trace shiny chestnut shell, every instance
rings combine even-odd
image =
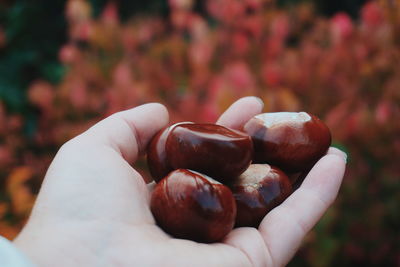
[[[252,118],[244,127],[244,131],[251,136],[254,144],[254,163],[268,163],[278,167],[288,173],[302,172],[309,169],[320,158],[326,153],[331,143],[331,135],[329,129],[320,119],[313,115],[303,112],[296,113],[294,112],[279,112],[275,113],[268,113],[260,114]]]
[[[183,169],[179,169],[172,172],[157,184],[152,194],[150,205],[153,215],[158,225],[166,232],[177,238],[188,239],[200,242],[210,243],[218,241],[225,237],[232,229],[234,225],[236,214],[236,205],[232,193],[229,188],[214,180],[202,174],[188,170]]]
[[[163,129],[156,134],[150,142],[147,151],[147,160],[148,166],[150,173],[155,181],[158,182],[170,172],[173,170],[168,161],[166,151],[166,143],[170,133],[174,130],[174,128],[180,124],[188,124],[191,122],[185,122],[181,123],[177,123]]]
[[[246,171],[237,178],[233,184],[229,185],[236,201],[237,208],[236,227],[257,227],[268,212],[283,202],[292,192],[292,187],[287,175],[277,168],[266,164],[252,164]]]
[[[252,159],[253,149],[251,138],[247,134],[218,125],[210,124],[179,123],[163,130],[155,136],[151,142],[148,149],[148,165],[151,173],[155,181],[159,181],[163,177],[173,170],[181,168],[184,169],[189,169],[203,173],[219,181],[228,181],[233,179],[245,171],[250,164]]]

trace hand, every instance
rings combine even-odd
[[[268,214],[262,222],[258,230],[254,228],[238,228],[233,230],[222,243],[204,244],[187,240],[175,239],[166,234],[156,225],[149,208],[150,188],[139,174],[130,166],[145,149],[152,136],[169,122],[166,108],[159,104],[148,104],[115,114],[95,125],[87,131],[63,145],[48,170],[30,218],[26,226],[14,242],[32,261],[40,266],[281,266],[286,264],[294,255],[306,233],[311,229],[335,199],[343,177],[345,166],[344,153],[332,148],[312,169],[299,189],[294,192],[287,200]],[[261,112],[263,104],[252,97],[248,97],[235,102],[220,118],[218,124],[237,129],[253,116]]]

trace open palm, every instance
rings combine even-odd
[[[294,192],[287,200],[268,214],[262,222],[259,228],[236,228],[221,243],[205,244],[174,238],[165,233],[156,225],[149,208],[151,186],[146,185],[142,176],[130,166],[143,151],[154,134],[168,124],[168,112],[161,104],[147,104],[133,109],[117,113],[100,122],[84,133],[63,145],[48,170],[36,203],[27,225],[14,242],[21,249],[39,266],[281,266],[286,264],[294,255],[306,233],[312,228],[336,197],[343,175],[345,167],[344,154],[340,151],[332,148],[313,168],[299,189]],[[232,128],[239,128],[254,115],[261,112],[262,104],[254,97],[247,97],[236,102],[222,115],[217,123]]]

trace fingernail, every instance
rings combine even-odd
[[[343,159],[346,164],[347,162],[348,155],[344,152],[344,151],[337,149],[341,152],[340,155]]]
[[[265,108],[264,107],[264,103],[262,99],[258,97],[254,96],[252,97],[255,98],[261,105],[261,109]]]
[[[335,147],[331,147],[328,152],[332,154],[336,155],[340,157],[344,160],[345,163],[347,163],[347,161],[348,155],[343,151]]]
[[[346,164],[347,162],[347,157],[348,157],[346,153],[344,152],[343,151],[343,155],[342,155],[345,162]]]

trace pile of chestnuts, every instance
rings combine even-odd
[[[148,164],[151,175],[157,183],[151,197],[150,207],[157,224],[166,232],[175,237],[208,243],[222,240],[233,228],[246,226],[257,227],[268,212],[280,204],[292,193],[294,184],[299,183],[308,171],[327,151],[331,143],[331,135],[327,126],[315,116],[304,112],[279,112],[259,114],[248,121],[240,131],[213,124],[197,124],[189,122],[178,123],[163,129],[150,142],[147,153]]]

